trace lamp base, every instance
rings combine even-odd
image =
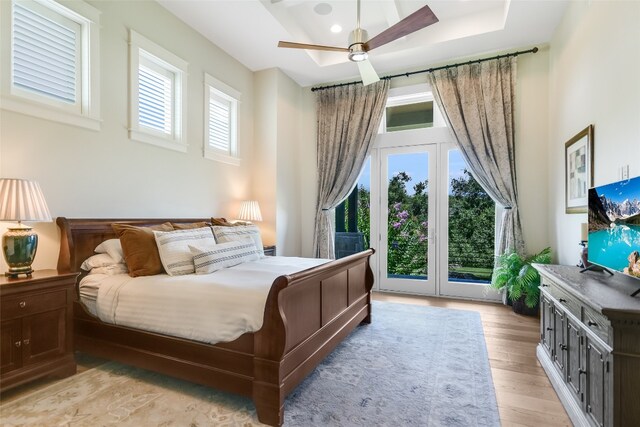
[[[38,237],[31,227],[20,224],[15,227],[9,227],[2,237],[3,254],[6,262],[9,268],[5,275],[6,277],[16,278],[21,274],[25,274],[30,278],[34,270],[31,267],[37,251]]]

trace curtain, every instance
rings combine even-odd
[[[334,226],[335,208],[349,195],[355,184],[366,159],[369,155],[383,114],[390,82],[386,79],[367,86],[351,85],[321,90],[317,92],[317,159],[318,181],[314,237],[314,255],[319,258],[335,258],[334,237]]]
[[[518,207],[514,138],[514,102],[516,74],[516,62],[515,57],[492,60],[435,71],[429,77],[435,99],[474,177],[485,190],[496,202],[505,207],[497,241],[498,254],[511,251],[523,254],[524,246]]]

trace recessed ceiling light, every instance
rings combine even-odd
[[[331,13],[332,11],[332,7],[330,4],[326,3],[318,3],[314,8],[314,10],[317,14],[322,15],[327,15]]]
[[[340,33],[342,31],[342,27],[340,25],[336,24],[335,24],[331,26],[330,31],[333,33]]]

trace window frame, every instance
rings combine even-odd
[[[206,73],[204,75],[204,123],[203,156],[208,159],[237,166],[241,163],[240,153],[239,132],[239,108],[241,101],[241,93],[235,89],[210,75]],[[210,135],[209,127],[210,111],[210,103],[212,94],[230,102],[231,107],[230,116],[230,137],[229,150],[225,151],[211,147],[209,143]]]
[[[428,128],[445,127],[446,123],[442,114],[435,100],[432,92],[430,86],[420,85],[413,85],[390,89],[389,92],[377,134],[384,134],[388,133],[386,128],[387,108],[396,106],[407,105],[425,102],[433,102],[433,125]],[[393,132],[404,132],[402,130]]]
[[[130,28],[129,47],[130,55],[129,66],[129,138],[134,141],[145,143],[181,152],[187,152],[188,147],[186,134],[187,116],[187,89],[188,63],[179,57],[141,35]],[[172,113],[171,133],[168,134],[140,125],[139,120],[139,70],[141,56],[143,62],[150,61],[156,66],[174,75],[172,99]]]
[[[0,2],[1,14],[2,62],[0,73],[3,77],[0,87],[1,108],[7,110],[29,115],[47,120],[68,124],[94,130],[101,130],[100,102],[100,11],[92,6],[82,1],[66,2],[62,4],[52,0],[12,0]],[[48,15],[47,18],[56,21],[71,21],[79,26],[78,51],[79,60],[76,87],[76,100],[73,104],[14,85],[14,48],[13,44],[14,24],[14,8],[17,3],[39,15]]]

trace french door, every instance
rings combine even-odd
[[[436,179],[437,145],[421,145],[423,146],[384,148],[380,149],[380,252],[379,288],[385,290],[434,295],[436,291],[436,274],[434,230],[436,211],[433,204]]]
[[[377,169],[379,173],[372,173],[372,188],[377,188],[379,193],[377,206],[372,202],[372,218],[377,226],[372,228],[372,238],[375,232],[378,237],[377,286],[379,290],[414,294],[450,296],[477,299],[498,299],[498,294],[488,288],[492,271],[495,223],[495,205],[471,176],[462,156],[454,144],[447,142],[399,146],[396,134],[392,146],[377,148],[372,159],[372,169]]]

